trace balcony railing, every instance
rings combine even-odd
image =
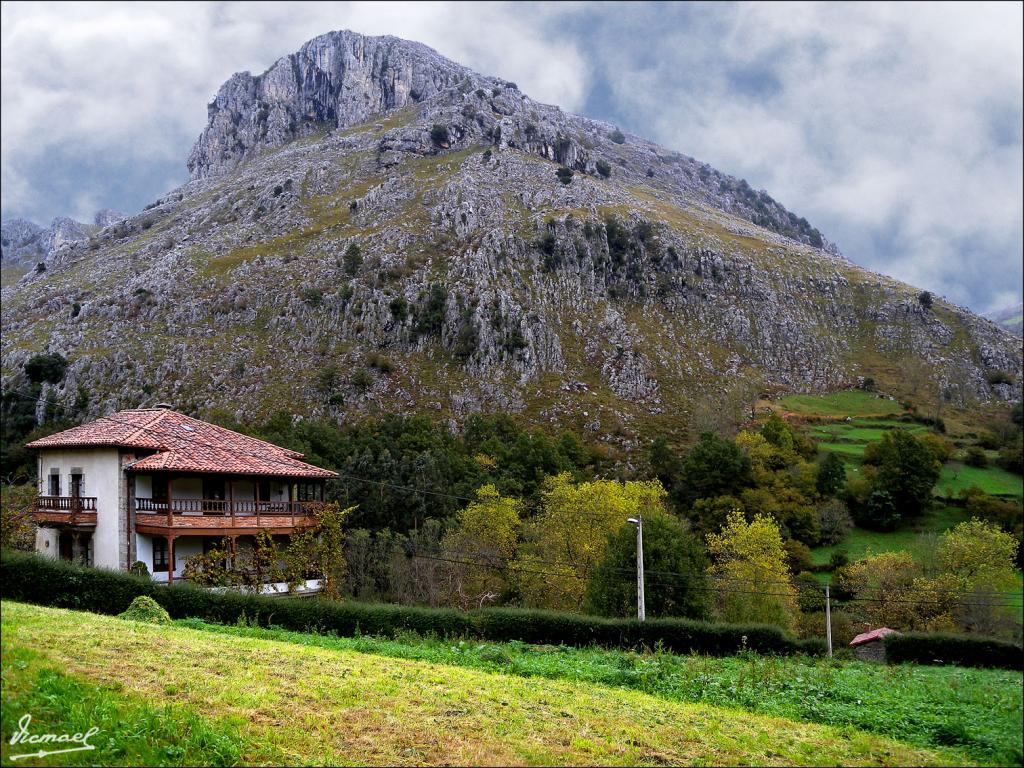
[[[96,497],[89,497],[75,496],[70,497],[54,496],[38,496],[32,514],[33,518],[38,525],[50,525],[95,526],[97,521],[96,502]]]
[[[248,530],[311,527],[316,525],[316,509],[323,503],[318,501],[290,501],[187,499],[157,500],[136,497],[135,501],[137,526],[182,529]]]

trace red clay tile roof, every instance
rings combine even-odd
[[[865,643],[883,639],[890,634],[900,634],[895,630],[886,627],[881,628],[857,635],[850,643],[851,646],[857,646]]]
[[[159,452],[128,465],[132,471],[164,470],[316,478],[335,478],[337,473],[300,461],[303,454],[165,409],[139,409],[121,411],[88,423],[30,442],[26,448],[46,448],[112,446],[155,450]]]

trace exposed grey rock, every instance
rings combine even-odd
[[[94,215],[94,224],[102,228],[117,224],[128,217],[124,214],[111,209],[102,209]]]

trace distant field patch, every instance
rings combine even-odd
[[[978,487],[987,493],[995,495],[1024,496],[1024,477],[1009,472],[999,467],[989,466],[981,468],[968,466],[958,462],[950,462],[944,465],[935,492],[946,497],[953,497],[960,491],[972,486]]]
[[[812,395],[808,394],[792,395],[782,398],[779,402],[784,410],[792,413],[809,416],[882,416],[900,414],[903,410],[899,403],[873,393],[861,390],[847,390],[824,395]]]
[[[868,555],[900,550],[906,550],[919,559],[933,544],[925,534],[937,534],[949,529],[968,518],[965,508],[949,506],[940,506],[918,519],[910,522],[893,532],[878,532],[854,527],[843,541],[836,545],[812,549],[812,562],[819,564],[828,563],[832,554],[837,551],[845,551],[852,562]],[[827,581],[828,573],[822,576]]]

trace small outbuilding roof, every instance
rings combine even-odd
[[[888,635],[893,634],[901,634],[898,632],[886,626],[857,635],[851,642],[850,645],[855,647],[867,643],[882,640]]]

